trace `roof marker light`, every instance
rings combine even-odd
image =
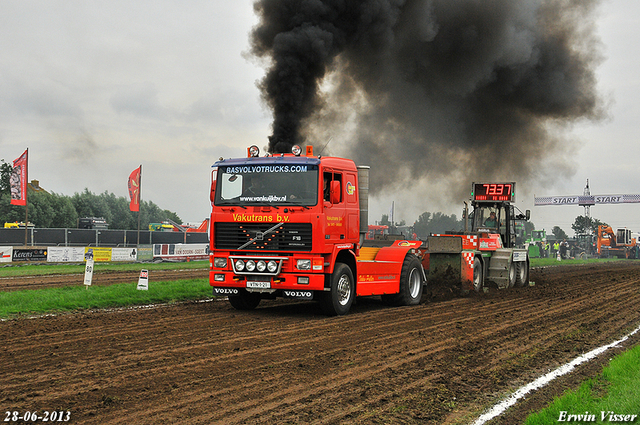
[[[252,146],[248,148],[249,157],[258,157],[259,155],[259,149],[256,145],[252,145]]]

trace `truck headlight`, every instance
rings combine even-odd
[[[243,260],[238,259],[235,263],[235,269],[240,272],[244,270],[245,266],[245,264]]]
[[[296,268],[299,270],[311,270],[311,260],[309,259],[298,259],[296,263]]]
[[[223,258],[218,257],[214,258],[214,267],[217,268],[226,268],[227,266],[227,258]]]
[[[256,266],[256,264],[254,260],[248,260],[246,264],[246,270],[250,272],[252,272],[255,270]]]
[[[276,261],[272,260],[270,260],[267,264],[267,268],[269,272],[273,273],[276,272],[277,268],[278,268],[278,264]]]
[[[260,272],[264,272],[267,266],[266,262],[263,260],[259,260],[256,265],[257,270]]]

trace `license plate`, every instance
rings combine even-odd
[[[247,288],[258,289],[270,289],[270,281],[247,281]]]

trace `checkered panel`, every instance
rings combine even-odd
[[[475,253],[473,252],[464,251],[462,252],[463,258],[466,262],[468,266],[472,268],[473,266],[475,255]]]

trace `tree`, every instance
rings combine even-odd
[[[461,230],[463,224],[461,220],[458,220],[455,214],[449,216],[440,212],[433,213],[427,212],[423,212],[413,224],[414,231],[419,237],[424,239],[433,233],[443,233],[447,231]]]
[[[418,237],[423,239],[429,236],[429,226],[431,215],[432,214],[428,212],[423,212],[414,223],[414,230]]]
[[[607,225],[606,223],[599,221],[601,220],[585,216],[577,216],[572,227],[576,234],[586,234],[597,233],[598,227],[600,225]]]
[[[10,194],[10,176],[12,172],[13,168],[11,164],[7,163],[2,158],[0,166],[0,195],[5,193]]]
[[[123,197],[117,197],[112,193],[107,192],[97,195],[85,188],[82,193],[75,193],[72,197],[43,191],[34,192],[28,185],[28,195],[29,221],[37,227],[50,228],[75,228],[79,217],[104,217],[111,229],[136,230],[138,225],[138,213],[129,211],[129,201]],[[11,164],[2,159],[0,163],[0,222],[19,222],[24,221],[25,213],[25,206],[10,205],[10,176],[13,169]],[[148,201],[143,201],[140,206],[140,229],[147,229],[150,222],[161,222],[168,219],[178,223],[183,223],[176,213],[162,209],[152,202]]]
[[[564,230],[563,230],[558,226],[554,226],[552,230],[552,234],[554,235],[557,240],[562,240],[568,238],[568,237]]]

